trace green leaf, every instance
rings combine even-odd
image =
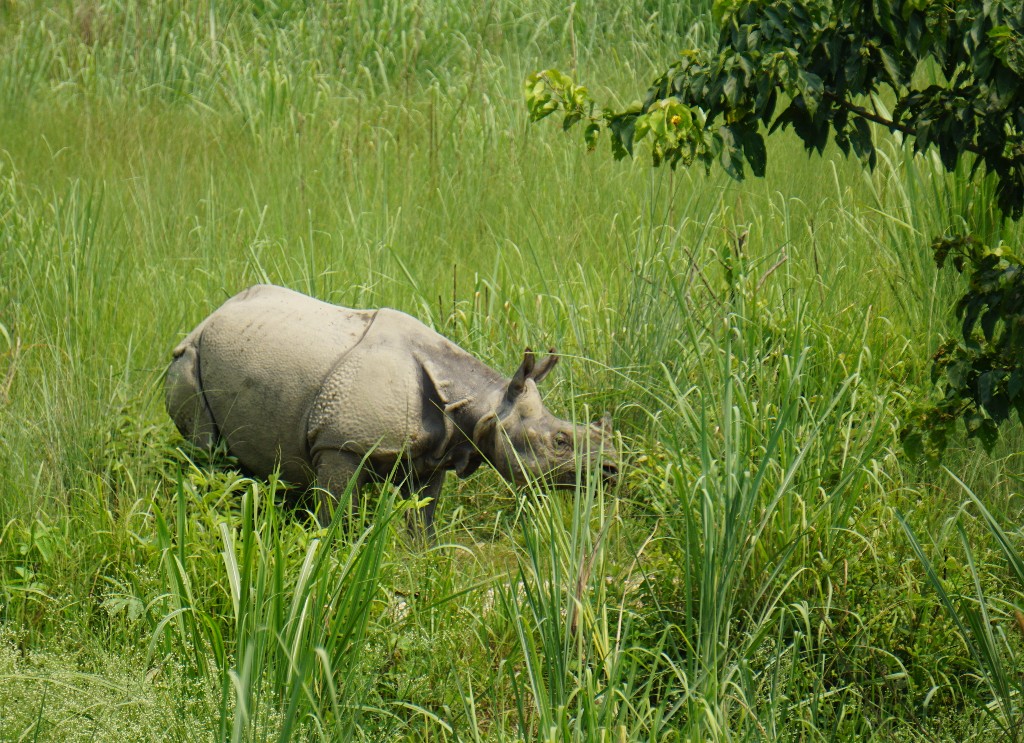
[[[922,433],[911,428],[906,428],[900,433],[901,441],[905,454],[911,459],[916,461],[924,458],[925,452]]]
[[[1005,25],[998,25],[989,30],[988,35],[993,53],[998,60],[1010,70],[1018,76],[1024,76],[1024,43],[1019,32]]]
[[[987,301],[985,296],[972,292],[965,296],[966,301],[963,306],[964,312],[962,326],[962,335],[965,345],[969,348],[975,349],[979,346],[973,335],[974,326]]]
[[[1017,400],[1020,392],[1024,387],[1024,370],[1018,368],[1011,372],[1007,384],[1007,391],[1008,397],[1012,400]]]
[[[721,126],[718,131],[721,143],[720,163],[724,170],[733,178],[737,180],[742,180],[744,176],[743,171],[743,161],[733,129],[729,126]]]
[[[953,390],[962,390],[966,388],[973,371],[972,365],[966,360],[960,359],[952,363],[947,367],[946,372],[948,383]]]
[[[983,407],[987,407],[991,401],[998,381],[998,373],[993,371],[988,371],[979,375],[977,383],[979,400]]]
[[[546,117],[558,108],[558,103],[554,99],[554,94],[544,72],[538,72],[527,77],[524,83],[524,94],[531,121],[538,121]]]
[[[592,102],[590,94],[588,90],[585,86],[577,86],[569,84],[567,99],[576,108],[582,109]]]
[[[766,168],[767,152],[764,139],[754,126],[746,125],[742,126],[736,125],[731,128],[742,148],[744,156],[751,167],[751,170],[756,177],[764,177]]]
[[[646,118],[648,129],[659,139],[664,139],[667,134],[667,124],[664,109],[657,109],[650,112]]]
[[[880,46],[878,49],[883,67],[892,85],[896,88],[904,87],[908,82],[902,72],[899,62],[895,56],[894,51],[888,47]]]
[[[814,117],[823,94],[823,81],[818,75],[804,70],[800,70],[797,87],[804,100],[804,104],[810,117]]]
[[[978,438],[986,452],[990,453],[999,439],[998,427],[994,421],[985,417],[979,412],[971,412],[965,415],[965,424],[967,431],[968,438]]]
[[[745,0],[714,0],[712,7],[712,16],[716,25],[722,25],[741,7],[745,4]]]
[[[642,140],[650,131],[647,115],[642,115],[637,117],[634,128],[634,134],[633,139],[634,143]]]
[[[627,156],[632,157],[633,151],[633,134],[637,117],[635,114],[611,117],[607,123],[611,134],[610,138],[614,159],[622,159]]]
[[[987,342],[991,343],[993,339],[996,324],[1000,317],[1000,313],[994,305],[982,316],[980,324],[984,336]]]
[[[876,154],[872,138],[870,126],[866,120],[858,116],[852,120],[853,130],[850,134],[850,142],[856,155],[865,164],[871,169],[875,167]]]
[[[728,77],[723,87],[723,94],[730,108],[735,108],[739,100],[739,91],[740,89],[737,77],[734,73]]]

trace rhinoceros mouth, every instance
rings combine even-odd
[[[619,475],[619,467],[615,462],[603,461],[598,465],[591,468],[584,467],[582,471],[577,471],[576,467],[569,465],[558,467],[548,473],[547,477],[551,485],[561,489],[570,489],[576,487],[578,483],[588,481],[600,472],[600,478],[604,484],[611,486],[617,482]]]

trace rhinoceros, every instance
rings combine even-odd
[[[510,380],[411,316],[392,309],[356,310],[329,304],[282,287],[258,284],[232,297],[205,319],[176,347],[165,377],[166,408],[181,434],[196,447],[213,449],[221,438],[242,466],[260,477],[278,471],[283,479],[303,488],[318,485],[317,518],[323,526],[330,522],[335,504],[352,481],[353,508],[357,507],[360,488],[367,482],[395,476],[405,494],[428,499],[420,514],[429,539],[433,537],[433,513],[448,469],[465,478],[485,462],[517,486],[537,477],[559,486],[574,486],[581,474],[597,473],[606,480],[615,480],[619,463],[608,416],[591,425],[577,425],[554,417],[542,403],[537,387],[559,360],[553,351],[539,361],[529,349]]]

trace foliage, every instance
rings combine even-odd
[[[872,122],[906,138],[920,154],[936,148],[945,169],[953,173],[963,158],[971,164],[970,178],[993,177],[998,209],[1014,220],[1024,211],[1024,7],[1019,0],[949,3],[944,0],[805,0],[800,2],[723,0],[714,6],[720,34],[715,49],[689,49],[652,83],[643,102],[621,109],[597,109],[590,93],[554,69],[531,74],[525,82],[530,117],[536,120],[561,110],[565,129],[583,121],[586,147],[592,150],[606,129],[616,158],[632,155],[635,143],[649,138],[654,165],[719,164],[732,178],[743,179],[746,165],[755,176],[764,176],[768,160],[764,134],[791,127],[809,152],[823,153],[830,136],[844,154],[852,152],[870,169],[878,162]],[[1024,273],[1012,250],[999,244],[989,250],[977,244],[995,236],[961,237],[951,233],[934,241],[939,266],[954,249],[958,271],[968,270],[970,284],[956,311],[963,321],[961,340],[944,342],[935,358],[934,378],[944,392],[944,400],[918,416],[904,434],[908,452],[940,458],[955,420],[963,419],[969,437],[976,437],[990,451],[1010,410],[1024,411]],[[890,115],[882,99],[895,100]]]
[[[903,515],[897,514],[917,556],[925,567],[927,576],[947,612],[954,620],[975,661],[990,702],[981,706],[992,718],[1005,740],[1020,740],[1020,726],[1024,719],[1024,708],[1019,701],[1024,689],[1024,675],[1020,670],[1024,655],[1020,635],[1024,635],[1024,613],[1021,608],[1024,597],[1024,558],[1014,540],[1001,524],[1005,516],[996,517],[977,495],[947,469],[946,474],[966,491],[968,505],[975,510],[998,546],[1000,555],[1006,566],[1005,575],[1011,588],[1010,601],[997,598],[983,584],[983,575],[967,534],[965,523],[969,517],[967,509],[955,519],[956,535],[963,549],[964,559],[970,578],[967,590],[962,593],[939,575],[940,570]]]
[[[913,425],[905,428],[903,441],[908,452],[937,460],[946,446],[947,433],[957,419],[963,418],[968,436],[978,438],[990,452],[998,440],[998,427],[1015,411],[1024,422],[1024,366],[1021,361],[1024,350],[1024,264],[1009,245],[1001,244],[993,249],[970,235],[939,237],[932,246],[940,269],[950,257],[957,271],[963,273],[967,265],[971,267],[968,291],[956,305],[955,311],[962,324],[962,340],[949,339],[935,351],[931,381],[944,389],[944,398],[931,408],[917,412]]]

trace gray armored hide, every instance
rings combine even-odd
[[[319,485],[318,520],[328,523],[335,502],[354,478],[353,505],[364,482],[393,475],[406,492],[431,499],[421,513],[428,532],[432,537],[432,516],[447,469],[465,477],[486,461],[508,480],[522,484],[532,477],[545,477],[556,485],[573,486],[580,475],[598,471],[608,481],[617,475],[618,461],[608,418],[586,427],[557,419],[543,406],[536,386],[558,361],[553,353],[539,362],[529,350],[510,381],[413,317],[391,309],[355,310],[328,304],[281,287],[258,284],[231,298],[195,328],[174,350],[165,383],[167,409],[182,435],[196,446],[211,450],[221,437],[242,465],[261,477],[278,470],[284,479],[302,487]]]

